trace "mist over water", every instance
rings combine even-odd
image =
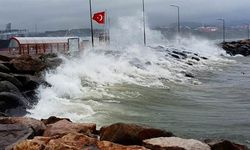
[[[210,100],[216,101],[219,94],[214,96],[209,81],[213,79],[214,74],[220,73],[231,65],[236,64],[236,61],[225,57],[226,55],[214,42],[194,37],[182,38],[177,37],[178,40],[170,41],[166,40],[159,32],[151,30],[147,27],[147,38],[148,46],[142,46],[143,41],[140,17],[124,17],[120,19],[116,26],[111,29],[111,45],[107,46],[98,46],[93,49],[85,49],[78,57],[72,58],[63,57],[63,64],[56,69],[46,72],[45,77],[46,81],[52,85],[52,87],[45,87],[41,86],[38,90],[39,102],[33,109],[29,110],[31,116],[37,118],[47,118],[52,115],[62,117],[67,117],[74,121],[81,122],[96,122],[98,126],[118,122],[131,122],[145,124],[174,131],[178,134],[189,136],[203,137],[206,135],[209,137],[223,137],[239,140],[244,143],[248,137],[243,135],[240,139],[236,138],[232,135],[222,132],[223,128],[218,128],[217,121],[222,119],[226,116],[217,115],[215,106],[208,105]],[[189,57],[183,59],[178,59],[171,56],[172,51],[183,52]],[[198,61],[191,58],[199,56],[209,58]],[[186,72],[193,74],[195,78],[185,77]],[[228,90],[221,87],[224,92]],[[213,115],[209,111],[215,111]],[[217,131],[213,135],[211,131]]]

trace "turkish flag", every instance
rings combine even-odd
[[[104,11],[102,12],[95,13],[92,19],[96,21],[97,23],[101,24],[105,24],[105,12]]]

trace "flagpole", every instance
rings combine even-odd
[[[143,6],[143,27],[144,41],[144,46],[146,46],[146,31],[145,27],[146,29],[145,24],[145,5],[144,0],[142,0],[142,6],[143,4],[142,8]]]
[[[107,34],[107,23],[106,25],[107,19],[107,9],[105,9],[105,16],[104,29],[104,41],[106,45],[107,43],[106,44],[107,41],[107,36],[106,38]]]
[[[89,11],[90,9],[90,17],[91,31],[91,37],[92,47],[94,47],[94,34],[93,27],[92,14],[92,5],[91,0],[89,0],[89,4],[90,8]]]

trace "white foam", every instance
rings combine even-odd
[[[140,19],[137,17],[123,17],[115,28],[111,30],[112,38],[112,46],[104,48],[87,49],[77,58],[63,58],[63,64],[55,70],[46,73],[45,77],[46,81],[50,83],[53,87],[40,87],[38,91],[40,99],[38,104],[34,108],[30,110],[30,116],[37,118],[45,118],[54,115],[63,117],[67,117],[78,120],[95,114],[95,106],[100,106],[101,100],[109,99],[103,102],[108,102],[121,103],[117,99],[124,95],[124,91],[117,94],[111,92],[112,88],[107,88],[115,85],[132,84],[139,86],[164,88],[168,88],[169,82],[175,82],[179,84],[201,84],[195,79],[190,81],[190,78],[186,78],[182,71],[187,72],[207,70],[212,70],[216,65],[222,65],[231,61],[221,57],[224,52],[210,41],[203,39],[196,40],[195,36],[187,39],[183,38],[177,42],[171,42],[171,46],[167,40],[162,40],[162,35],[156,31],[152,31],[147,27],[148,44],[156,46],[160,44],[162,47],[154,48],[142,46],[142,32]],[[168,50],[173,50],[182,51],[189,51],[207,57],[208,60],[201,59],[199,62],[189,59],[178,60],[170,56]],[[140,93],[131,93],[127,92],[131,97],[140,95]],[[193,66],[188,65],[187,62],[193,62]],[[94,99],[96,101],[90,101]]]

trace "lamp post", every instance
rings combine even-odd
[[[92,5],[91,0],[89,0],[89,5],[90,9],[89,7],[90,14],[90,18],[91,32],[91,37],[92,47],[94,47],[94,35],[93,26],[92,13]]]
[[[178,13],[177,11],[178,14],[177,23],[177,32],[179,36],[180,32],[180,7],[176,5],[169,5],[176,8],[177,8]]]
[[[223,42],[225,42],[225,19],[221,18],[216,20],[222,21],[223,27]]]
[[[142,4],[143,18],[143,30],[144,42],[144,46],[146,46],[146,31],[145,27],[146,29],[145,24],[145,5],[144,0],[142,0]]]

